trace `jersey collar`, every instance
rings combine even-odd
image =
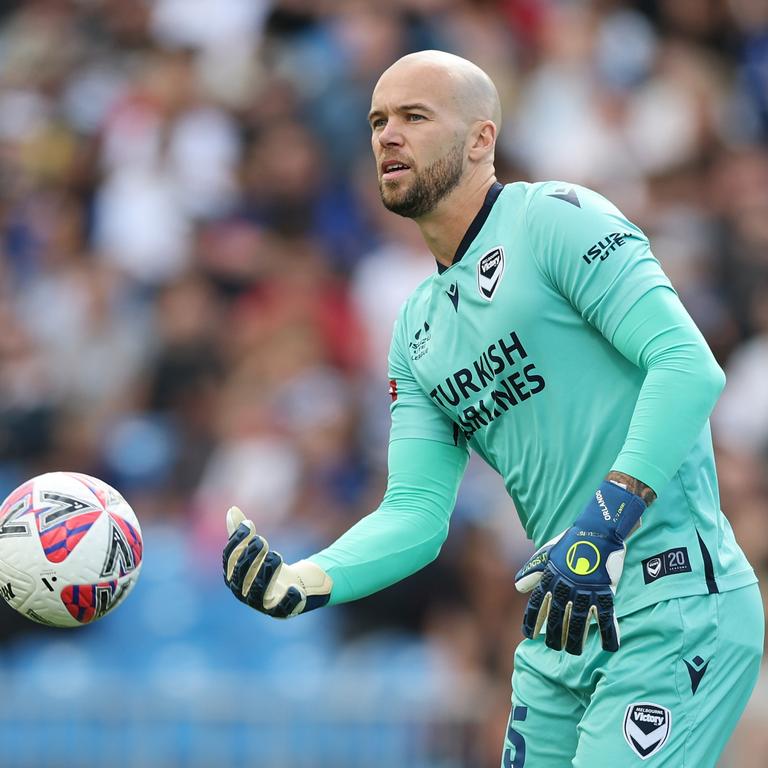
[[[489,188],[482,206],[465,233],[454,256],[451,266],[457,264],[463,257],[487,220],[492,208],[505,185],[497,181]],[[438,261],[437,266],[438,273],[441,274],[449,268]]]

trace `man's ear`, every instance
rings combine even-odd
[[[497,127],[490,119],[476,123],[471,132],[471,143],[469,151],[469,158],[475,160],[482,160],[485,156],[489,154],[493,155],[497,134]]]

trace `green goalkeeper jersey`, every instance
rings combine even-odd
[[[602,196],[576,185],[551,183],[494,185],[452,263],[423,282],[406,302],[396,324],[390,356],[392,408],[391,442],[410,438],[473,449],[501,475],[529,537],[538,546],[570,526],[611,468],[627,473],[650,485],[659,495],[630,541],[616,603],[619,616],[666,598],[734,589],[756,580],[719,506],[717,481],[708,423],[685,455],[674,458],[675,474],[665,474],[639,440],[628,440],[628,431],[647,372],[623,356],[613,344],[615,332],[631,308],[650,290],[672,290],[643,233]],[[333,566],[333,548],[317,562]]]

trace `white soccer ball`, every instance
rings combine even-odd
[[[27,617],[39,623],[61,627],[76,627],[99,619],[122,602],[134,586],[141,569],[143,546],[139,523],[131,507],[115,489],[97,478],[74,472],[50,472],[30,479],[14,490],[0,505],[0,593],[9,605]]]

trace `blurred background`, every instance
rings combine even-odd
[[[379,203],[366,119],[372,87],[382,71],[403,53],[430,47],[453,51],[482,65],[498,85],[505,111],[496,167],[501,181],[563,179],[597,188],[647,231],[657,255],[729,377],[713,419],[723,506],[764,585],[768,563],[768,5],[764,0],[389,0],[4,0],[0,5],[0,499],[27,477],[52,469],[75,469],[101,477],[123,491],[143,523],[146,553],[143,574],[132,597],[106,620],[73,632],[37,627],[0,602],[0,767],[5,768],[244,766],[267,768],[497,768],[509,709],[509,680],[523,606],[511,577],[529,550],[499,479],[478,462],[469,468],[442,556],[418,575],[370,599],[281,624],[249,611],[228,595],[219,573],[226,507],[237,502],[289,559],[318,550],[378,504],[384,490],[388,420],[386,350],[398,305],[434,267],[414,224],[387,213]],[[721,766],[768,766],[768,675],[764,675]]]

